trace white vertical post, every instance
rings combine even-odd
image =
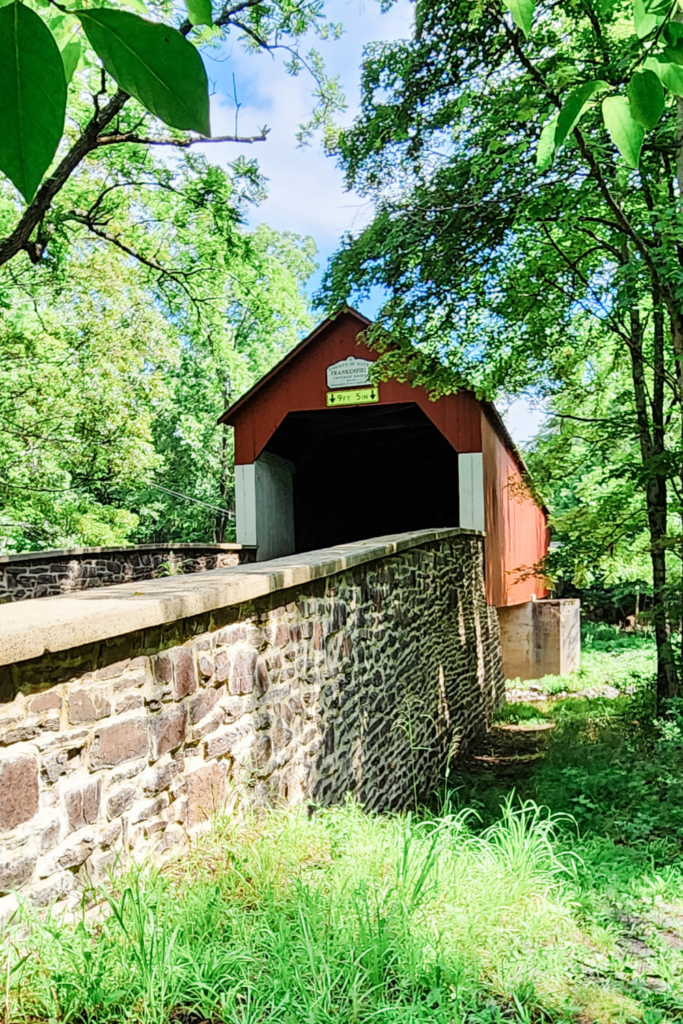
[[[254,463],[235,466],[236,539],[238,543],[246,545],[257,545],[256,512],[256,468]]]
[[[459,524],[462,528],[485,531],[485,524],[484,480],[483,469],[483,452],[458,454],[459,490]]]

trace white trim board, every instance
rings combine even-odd
[[[459,490],[459,524],[461,528],[484,531],[485,525],[484,479],[483,468],[483,452],[458,454]]]

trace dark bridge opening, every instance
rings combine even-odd
[[[295,543],[297,552],[388,534],[415,530],[458,526],[458,454],[417,405],[408,403],[386,406],[372,406],[289,413],[268,444],[265,450],[288,460],[296,466],[293,480]]]

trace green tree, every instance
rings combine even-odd
[[[0,269],[0,492],[0,536],[5,549],[120,543],[129,540],[208,540],[229,538],[232,500],[232,437],[216,420],[226,405],[291,348],[310,324],[304,285],[313,269],[315,249],[310,239],[243,226],[247,208],[265,194],[255,167],[239,162],[226,172],[187,152],[173,162],[156,162],[149,151],[140,151],[129,161],[113,160],[71,180],[62,196],[82,212],[64,220],[52,238],[49,255],[36,266],[20,261]],[[92,218],[95,230],[85,229],[78,218]]]
[[[375,220],[356,236],[347,238],[327,274],[324,293],[331,305],[378,284],[390,291],[373,336],[379,345],[388,329],[401,351],[384,354],[385,372],[403,374],[436,390],[467,384],[488,395],[566,380],[586,372],[587,358],[607,338],[628,362],[630,383],[623,410],[625,426],[635,426],[638,442],[638,485],[644,494],[652,566],[659,697],[671,696],[678,689],[667,601],[668,489],[683,469],[680,410],[683,393],[683,259],[680,170],[683,166],[681,39],[677,1],[646,9],[642,1],[569,0],[564,4],[509,2],[516,19],[499,2],[471,4],[465,0],[418,0],[413,39],[372,47],[364,63],[362,114],[339,138],[338,150],[350,184],[375,202]],[[665,426],[677,423],[675,437]]]
[[[567,586],[579,588],[586,605],[607,606],[618,604],[622,621],[637,610],[649,614],[652,592],[652,570],[645,490],[640,459],[638,429],[632,401],[629,360],[622,347],[613,345],[608,334],[594,351],[586,354],[583,374],[575,373],[544,400],[548,416],[525,456],[534,480],[550,507],[554,544],[543,568],[562,594]],[[683,552],[675,526],[681,498],[677,490],[676,467],[672,464],[669,494],[669,533],[666,543],[669,607],[677,620],[681,615],[681,556]],[[678,425],[673,417],[667,425],[667,444],[674,447]]]
[[[336,80],[327,78],[319,53],[313,49],[305,55],[298,50],[302,39],[310,30],[322,37],[339,34],[341,28],[326,21],[322,0],[244,0],[212,6],[211,0],[190,0],[182,13],[167,0],[122,0],[138,14],[105,0],[98,6],[84,9],[77,4],[55,0],[11,0],[0,5],[0,170],[16,187],[5,206],[0,239],[0,267],[25,252],[35,264],[41,260],[68,211],[57,201],[65,187],[87,165],[111,164],[111,150],[124,150],[123,162],[133,161],[152,146],[188,147],[206,141],[265,142],[266,128],[246,137],[228,136],[210,138],[208,80],[199,50],[220,49],[234,36],[250,51],[283,52],[292,75],[305,68],[314,76],[315,108],[304,134],[314,126],[325,126],[342,103]],[[92,217],[81,222],[92,229]]]

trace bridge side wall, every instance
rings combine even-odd
[[[178,849],[221,808],[237,815],[248,808],[329,805],[352,793],[370,809],[402,808],[438,789],[450,759],[484,731],[503,689],[497,614],[485,601],[481,536],[453,531],[453,536],[425,543],[240,604],[17,663],[0,670],[0,916],[12,907],[17,889],[38,906],[76,899],[85,879],[100,880],[114,865],[149,856],[157,860]],[[41,601],[46,614],[66,599]],[[183,586],[200,586],[189,578]]]

